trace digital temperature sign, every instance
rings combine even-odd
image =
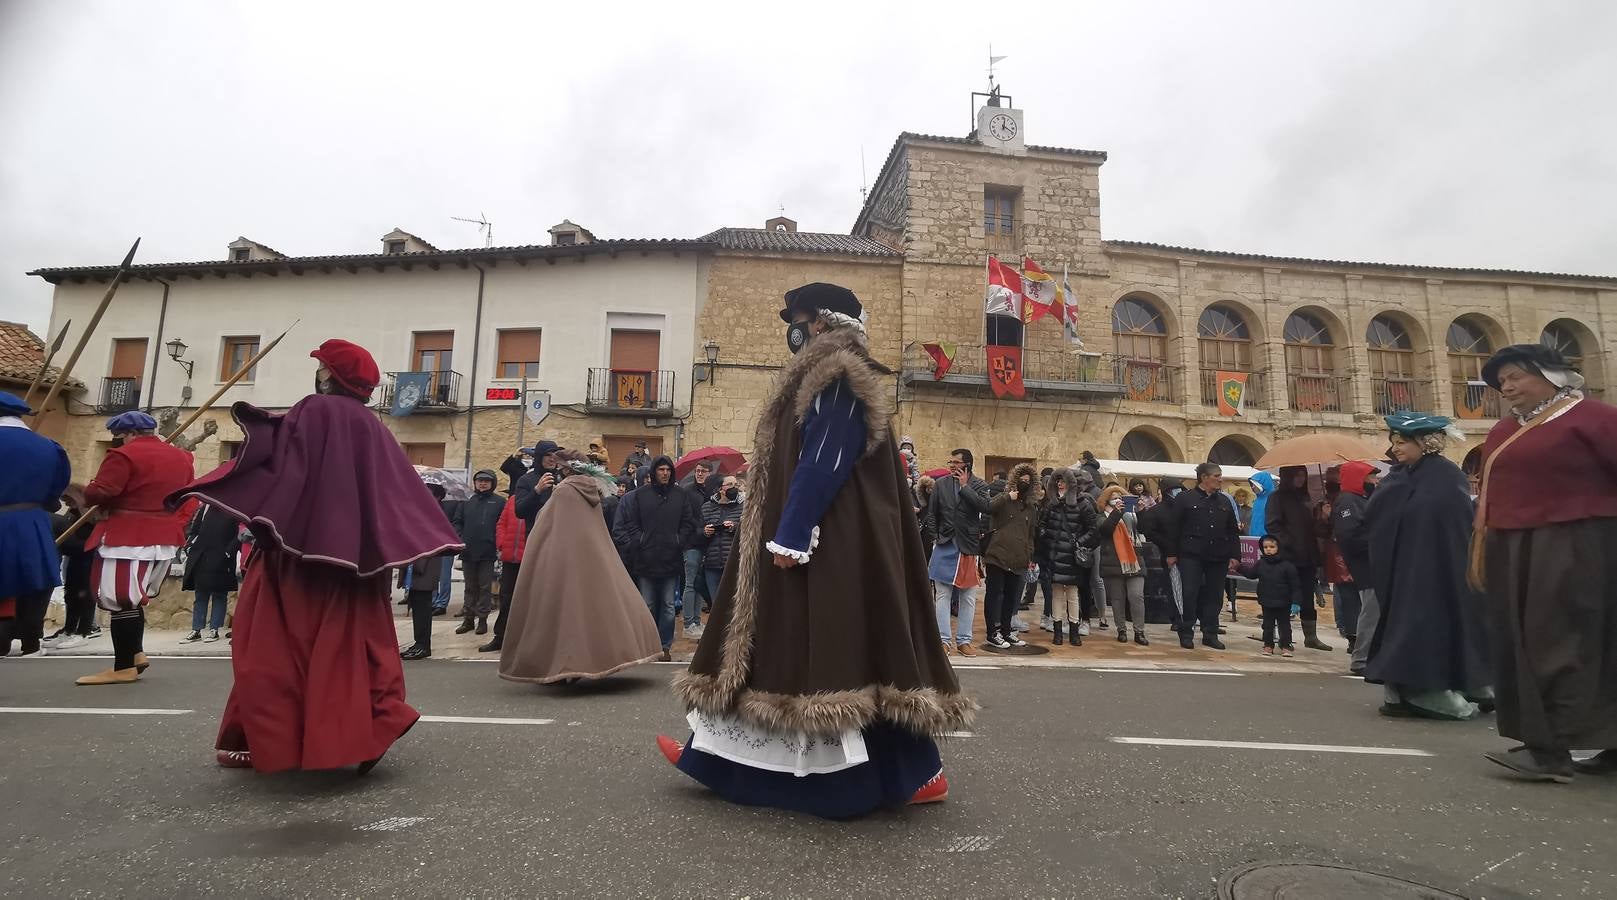
[[[520,399],[520,393],[518,388],[502,387],[487,387],[485,391],[485,399],[489,401],[516,401]]]

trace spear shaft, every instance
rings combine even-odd
[[[99,305],[65,365],[54,381],[32,423],[32,429],[37,433],[51,410],[51,404],[57,397],[70,375],[121,283],[128,278],[131,264],[140,242],[138,237],[116,271]]]
[[[24,406],[29,403],[35,390],[39,387],[57,353],[61,347],[71,323],[70,318],[59,331],[44,357],[39,371],[34,378],[23,396]]]

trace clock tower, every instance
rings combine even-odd
[[[986,96],[985,104],[977,110],[975,133],[976,140],[985,147],[1003,154],[1020,156],[1026,153],[1023,130],[1023,111],[1010,106],[1010,97],[1001,95],[996,88]]]

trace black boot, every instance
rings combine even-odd
[[[482,645],[477,648],[480,653],[497,652],[501,651],[503,646],[503,637],[497,634],[491,641]]]
[[[1052,622],[1053,639],[1052,642],[1054,646],[1060,646],[1064,644],[1063,629],[1063,623],[1059,621]]]
[[[477,620],[475,631],[476,634],[480,635],[484,635],[488,633],[488,626],[486,616],[480,616]]]
[[[1346,637],[1347,643],[1346,653],[1351,656],[1356,650],[1356,635],[1350,635]]]
[[[460,625],[455,629],[454,633],[458,635],[465,634],[471,632],[475,627],[473,618],[467,617],[462,620]]]
[[[1302,621],[1301,626],[1305,637],[1304,646],[1310,649],[1325,651],[1332,651],[1333,647],[1322,642],[1317,635],[1317,621]]]

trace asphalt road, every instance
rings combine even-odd
[[[214,766],[211,744],[231,674],[226,660],[158,660],[140,685],[89,689],[70,684],[90,661],[51,658],[0,662],[0,891],[18,897],[393,897],[1211,897],[1219,874],[1258,859],[1329,861],[1381,871],[1472,897],[1617,896],[1617,781],[1554,786],[1514,783],[1479,754],[1504,745],[1488,722],[1437,723],[1379,718],[1376,689],[1339,676],[1171,674],[1064,669],[969,669],[961,677],[985,707],[973,734],[945,743],[948,802],[844,823],[727,805],[666,765],[651,741],[660,730],[684,737],[682,714],[666,688],[674,666],[647,666],[585,690],[505,684],[488,664],[432,661],[407,666],[411,701],[426,715],[550,719],[550,724],[422,722],[365,779],[344,771],[263,776]],[[1424,751],[1429,756],[1121,743],[1116,738],[1299,743]],[[178,715],[52,714],[9,710],[38,707],[191,710]]]

